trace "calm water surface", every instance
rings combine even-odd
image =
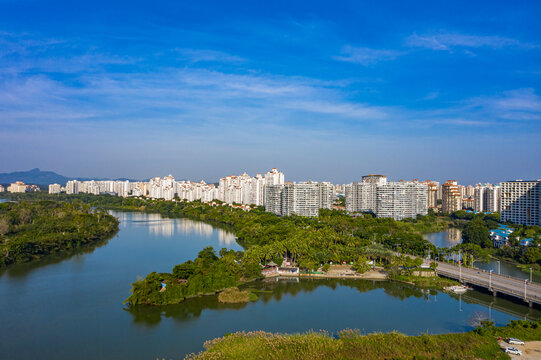
[[[240,305],[219,304],[214,296],[190,300],[178,305],[165,307],[146,307],[128,310],[121,303],[129,295],[130,283],[152,271],[169,272],[175,264],[194,258],[204,246],[224,247],[240,250],[232,234],[203,223],[182,219],[166,219],[154,214],[114,212],[121,222],[119,235],[97,247],[66,256],[50,258],[43,262],[13,266],[0,274],[0,355],[7,359],[120,359],[182,359],[185,354],[202,350],[203,341],[231,332],[243,330],[263,330],[277,332],[298,332],[323,329],[333,332],[346,328],[357,328],[367,332],[397,330],[408,334],[454,332],[470,329],[469,321],[474,313],[483,312],[500,324],[515,318],[537,318],[541,316],[539,311],[485,294],[471,292],[461,297],[434,292],[424,292],[407,285],[383,281],[339,280],[286,280],[256,283],[249,286],[261,292],[259,301]]]
[[[462,237],[461,230],[457,228],[449,228],[444,231],[435,233],[424,234],[423,237],[424,238],[437,247],[444,248],[449,248],[453,247],[462,242]]]

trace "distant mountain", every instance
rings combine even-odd
[[[12,183],[16,181],[21,181],[27,184],[46,185],[56,183],[63,185],[68,181],[74,179],[83,181],[92,179],[86,178],[79,178],[73,177],[69,178],[51,171],[42,171],[38,168],[36,168],[28,171],[23,171],[8,173],[0,173],[0,184],[7,184]],[[123,178],[115,180],[123,180],[136,181],[138,180],[128,179]],[[111,179],[102,179],[96,178],[92,180],[109,180]]]
[[[37,168],[27,171],[23,171],[8,173],[0,173],[0,183],[4,184],[8,184],[17,181],[21,181],[27,184],[45,185],[50,184],[56,183],[61,184],[65,184],[69,179],[66,177],[50,171],[42,171]]]

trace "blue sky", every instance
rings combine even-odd
[[[541,178],[541,3],[536,1],[510,2],[411,1],[337,2],[310,1],[236,2],[127,1],[101,2],[0,0],[0,172],[40,168],[70,176],[147,178],[171,173],[179,178],[212,181],[232,173],[258,173],[275,166],[284,171],[288,180],[327,180],[340,183],[355,181],[367,173],[385,173],[392,179],[458,179],[461,183],[494,182],[519,178]]]

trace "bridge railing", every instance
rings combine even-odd
[[[495,274],[493,271],[492,276],[494,278],[496,277],[509,279],[511,280],[515,280],[523,283],[525,279],[518,278],[507,275],[499,274]],[[463,269],[466,269],[474,271],[478,271],[489,274],[489,271],[482,269],[477,268],[463,267]],[[528,279],[528,286],[533,286],[538,288],[541,289],[541,283],[531,282]],[[457,268],[460,266],[443,262],[436,262],[439,264],[451,265]],[[438,269],[435,270],[438,271]]]
[[[511,289],[503,287],[493,283],[491,284],[483,279],[477,279],[473,276],[467,274],[462,274],[462,280],[474,285],[485,287],[498,292],[518,297],[519,298],[524,299],[524,291],[518,291]],[[531,287],[529,283],[526,292],[526,300],[533,301],[537,303],[541,303],[541,296],[535,293],[528,292],[528,288]],[[442,270],[438,270],[441,274],[455,278],[459,277],[456,273],[448,271]],[[520,282],[518,285],[523,284]],[[516,279],[515,277],[511,279]]]

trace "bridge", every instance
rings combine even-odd
[[[473,285],[479,287],[485,288],[495,296],[499,293],[508,295],[522,300],[527,302],[531,307],[533,303],[541,305],[541,284],[535,283],[520,279],[504,275],[500,275],[474,268],[470,268],[453,264],[437,261],[438,266],[436,270],[436,274],[457,280],[462,283]]]

